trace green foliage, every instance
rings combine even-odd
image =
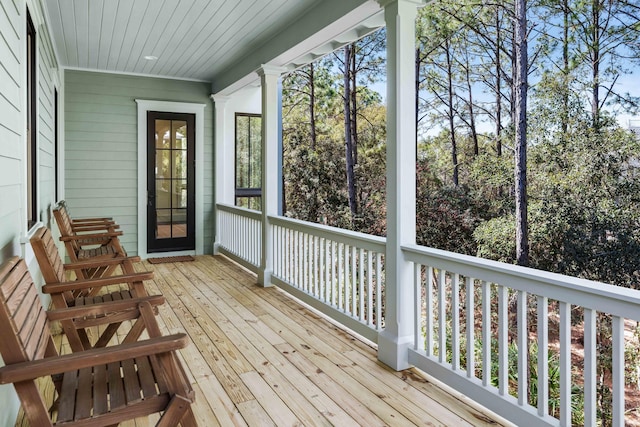
[[[385,234],[385,173],[386,109],[383,105],[380,94],[365,85],[377,81],[384,64],[384,58],[381,54],[385,38],[382,30],[355,44],[358,63],[358,84],[356,92],[357,154],[357,161],[354,168],[358,201],[361,206],[356,217],[352,217],[349,207],[346,181],[344,127],[343,91],[339,57],[332,55],[314,63],[312,69],[308,66],[289,74],[283,81],[283,163],[286,215],[300,219],[380,235]],[[313,119],[310,115],[313,106]]]
[[[512,215],[494,218],[479,225],[474,231],[473,236],[477,243],[478,247],[477,255],[480,257],[508,263],[513,263],[515,260],[515,217]]]

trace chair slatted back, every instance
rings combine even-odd
[[[42,227],[31,237],[30,241],[42,273],[46,283],[55,283],[65,281],[63,262],[61,258],[57,247],[50,231],[47,227]]]
[[[76,234],[72,226],[71,219],[66,209],[66,205],[62,203],[58,203],[53,209],[53,213],[60,232],[63,237],[75,236]],[[69,246],[73,249],[73,253],[77,253],[80,247],[77,241],[73,240],[64,243]]]
[[[14,256],[0,267],[0,353],[6,365],[25,361],[41,359],[53,345],[46,314],[41,302],[37,290],[24,260]]]

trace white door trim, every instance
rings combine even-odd
[[[165,252],[153,254],[159,256],[172,256],[182,254],[194,254],[198,255],[204,253],[204,205],[203,201],[204,193],[204,114],[205,104],[163,101],[136,99],[137,106],[138,136],[138,255],[143,258],[147,258],[147,139],[147,111],[153,111],[177,113],[195,114],[195,210],[195,222],[196,232],[195,251]]]

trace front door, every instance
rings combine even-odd
[[[147,155],[147,252],[195,250],[195,115],[148,111],[147,116]]]

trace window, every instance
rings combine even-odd
[[[38,221],[37,198],[37,168],[36,159],[37,147],[36,143],[37,135],[36,123],[37,119],[36,112],[37,99],[36,90],[37,85],[36,74],[36,31],[29,13],[27,10],[27,20],[26,51],[27,55],[26,62],[27,79],[26,77],[27,100],[26,104],[27,124],[27,143],[26,158],[27,180],[27,218],[28,228],[30,228]]]
[[[236,113],[235,118],[235,134],[236,138],[235,143],[236,158],[235,171],[235,204],[238,206],[256,210],[261,210],[261,197],[262,193],[261,188],[262,170],[261,147],[262,142],[261,129],[261,116],[254,114]]]

